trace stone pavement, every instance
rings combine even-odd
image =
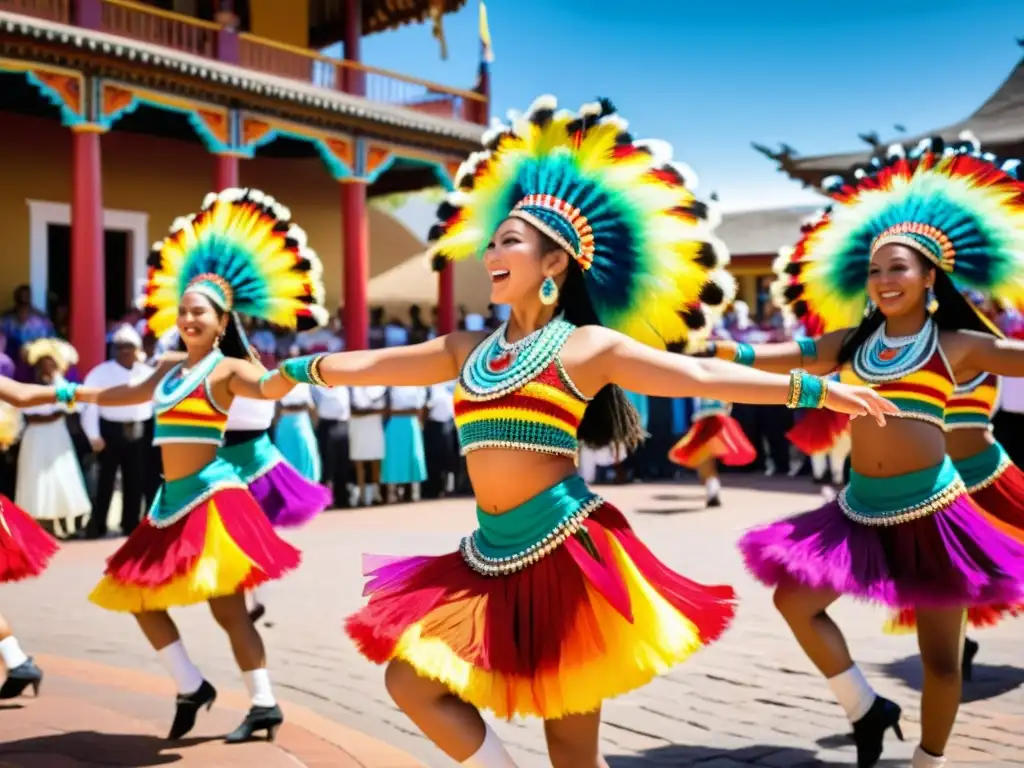
[[[176,762],[199,766],[350,765],[412,767],[408,754],[430,768],[451,766],[391,704],[384,689],[381,670],[360,659],[341,632],[342,616],[360,606],[360,552],[411,553],[449,551],[473,524],[473,504],[460,500],[367,510],[332,512],[290,537],[305,553],[303,569],[269,589],[266,637],[273,679],[289,720],[274,746],[262,742],[233,748],[205,740],[173,748],[160,740],[169,723],[172,693],[155,658],[129,617],[102,612],[85,599],[115,541],[69,543],[43,578],[0,589],[0,610],[9,617],[28,652],[39,654],[48,675],[41,699],[18,701],[23,708],[0,711],[0,766],[161,765]],[[668,564],[698,581],[734,584],[742,597],[737,621],[722,641],[643,689],[606,704],[601,744],[613,768],[696,765],[703,768],[849,766],[854,758],[843,714],[772,608],[769,593],[745,575],[733,542],[744,528],[819,503],[806,481],[727,477],[723,509],[704,511],[701,491],[694,485],[640,485],[602,490],[626,511],[640,534]],[[974,684],[969,683],[949,754],[951,765],[1024,766],[1024,661],[1020,653],[1023,624],[1011,622],[976,635],[981,642]],[[855,655],[879,690],[904,705],[906,744],[892,740],[880,766],[906,766],[917,738],[920,667],[913,637],[881,635],[882,611],[842,601],[833,614],[846,631]],[[195,608],[175,613],[192,656],[222,692],[213,713],[200,719],[199,738],[225,733],[238,722],[246,705],[227,644],[206,610]],[[497,723],[521,768],[547,766],[541,729],[536,722]],[[32,762],[23,755],[55,741],[67,756],[63,762]],[[136,750],[134,759],[117,758],[126,749]]]

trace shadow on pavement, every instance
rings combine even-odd
[[[968,703],[992,699],[1017,689],[1024,685],[1024,669],[1005,665],[984,665],[975,661],[973,668],[973,681],[964,683],[962,701]],[[907,686],[917,691],[921,691],[923,680],[923,672],[919,656],[914,655],[880,666],[881,671],[904,682]],[[979,655],[983,656],[984,645]]]
[[[70,759],[84,766],[110,766],[138,768],[167,765],[181,761],[183,757],[178,754],[164,754],[164,750],[178,750],[213,740],[213,737],[184,739],[173,741],[151,735],[104,733],[92,731],[79,731],[16,740],[0,744],[0,765],[9,765],[21,768],[45,768],[54,764],[66,765]]]
[[[653,765],[686,768],[690,766],[715,765],[767,765],[797,768],[840,767],[849,768],[854,757],[851,747],[850,760],[843,762],[828,762],[817,759],[815,752],[803,749],[768,745],[759,745],[733,749],[715,749],[708,746],[670,746],[649,750],[638,756],[614,756],[606,758],[610,768],[649,768]],[[876,764],[878,768],[905,768],[907,760],[883,759]],[[850,744],[847,738],[844,744]]]

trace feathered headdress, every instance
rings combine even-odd
[[[30,366],[34,366],[40,361],[47,358],[53,359],[58,371],[63,374],[72,366],[77,364],[79,360],[78,353],[71,344],[61,339],[52,337],[38,339],[27,344],[22,347],[22,354],[25,360]]]
[[[290,211],[262,192],[252,189],[230,189],[207,196],[199,213],[176,219],[167,238],[155,245],[149,260],[149,277],[141,304],[147,317],[149,331],[158,338],[174,326],[179,303],[186,291],[200,292],[223,310],[261,318],[273,324],[295,330],[303,330],[327,323],[327,314],[323,307],[322,266],[315,253],[308,247],[304,231],[292,222]]]
[[[836,202],[803,228],[802,237],[784,262],[777,264],[779,278],[772,291],[779,305],[794,313],[813,334],[854,326],[860,322],[867,302],[866,281],[871,256],[886,244],[899,243],[916,251],[938,268],[949,274],[961,291],[970,289],[1017,307],[1024,307],[1024,185],[1017,178],[1019,160],[1004,160],[982,151],[977,140],[965,133],[958,142],[947,144],[940,138],[925,139],[909,151],[900,144],[890,147],[885,158],[876,158],[842,176],[828,177],[822,186]]]
[[[496,124],[484,137],[484,150],[471,155],[457,172],[456,189],[438,211],[439,222],[430,232],[435,269],[442,268],[445,260],[481,256],[500,224],[511,216],[527,221],[568,252],[581,268],[590,301],[601,323],[657,347],[709,330],[709,309],[728,304],[731,281],[715,282],[728,258],[724,246],[712,237],[713,221],[706,205],[696,200],[686,182],[691,170],[671,161],[671,147],[660,141],[635,142],[608,100],[585,105],[576,113],[559,109],[553,96],[537,98],[525,117],[510,112],[511,125]]]

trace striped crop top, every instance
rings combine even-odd
[[[953,395],[955,378],[938,342],[938,331],[932,327],[929,339],[922,342],[918,348],[922,352],[920,362],[908,364],[903,373],[893,380],[888,380],[884,371],[876,378],[858,366],[860,349],[851,364],[844,366],[840,373],[840,382],[848,384],[872,387],[877,393],[890,400],[899,408],[899,413],[893,415],[900,418],[919,420],[944,428],[946,406]],[[899,368],[895,368],[890,376],[895,375]]]
[[[463,366],[454,394],[454,419],[463,456],[477,449],[492,448],[531,451],[575,458],[578,450],[577,430],[589,401],[574,385],[560,362],[559,352],[576,326],[557,318],[538,331],[514,344],[505,341],[505,324],[473,350]]]
[[[971,428],[980,429],[988,429],[991,425],[991,420],[997,407],[1001,385],[1001,379],[993,374],[983,373],[970,381],[956,385],[953,394],[947,403],[945,414],[946,430]]]
[[[155,425],[153,444],[194,443],[221,445],[228,420],[228,412],[214,401],[209,384],[209,375],[224,356],[218,351],[214,351],[201,361],[191,370],[182,375],[183,362],[172,367],[158,384],[154,396]]]

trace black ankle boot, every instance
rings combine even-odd
[[[192,730],[195,724],[197,715],[201,708],[206,707],[207,711],[213,706],[217,696],[217,691],[209,682],[204,680],[199,688],[191,694],[179,694],[176,699],[176,713],[168,737],[169,741],[182,738]]]
[[[867,714],[853,724],[854,732],[853,736],[857,747],[857,768],[871,768],[877,764],[882,754],[885,732],[891,727],[899,740],[903,741],[903,734],[899,722],[901,715],[901,708],[896,704],[878,695]]]
[[[973,661],[980,648],[979,643],[968,637],[965,641],[962,660],[962,674],[963,680],[968,682],[973,679]]]
[[[251,740],[253,736],[261,731],[267,731],[267,740],[273,742],[276,737],[277,730],[284,721],[283,712],[277,704],[270,707],[252,706],[241,724],[225,738],[226,743],[233,744],[241,743]]]
[[[12,699],[21,695],[30,685],[33,689],[34,695],[38,696],[43,677],[43,671],[36,666],[32,658],[28,658],[24,663],[8,671],[7,677],[0,689],[0,700]]]

